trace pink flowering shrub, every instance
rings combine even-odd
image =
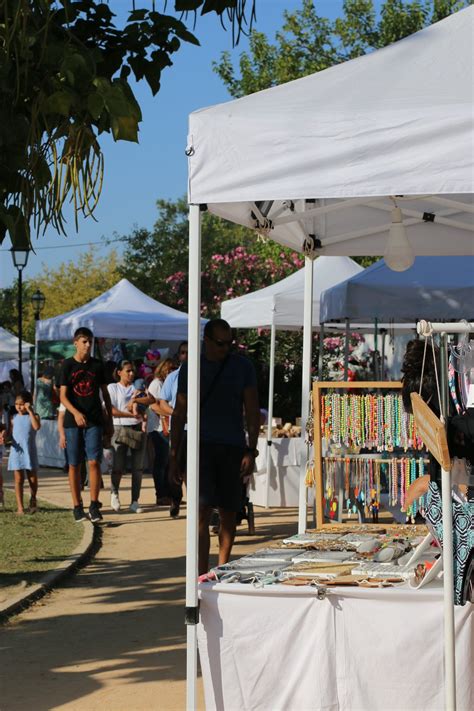
[[[201,273],[201,310],[203,317],[219,316],[222,301],[240,296],[249,292],[257,290],[282,279],[303,266],[304,260],[299,254],[280,252],[277,257],[266,256],[249,252],[245,247],[239,245],[225,254],[213,254]],[[166,283],[169,290],[168,299],[181,306],[187,303],[187,275],[182,271],[178,271],[166,278]]]

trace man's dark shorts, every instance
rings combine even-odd
[[[84,460],[101,462],[103,450],[102,441],[103,428],[100,426],[90,426],[86,428],[65,428],[67,457],[70,465],[77,466]]]
[[[200,452],[200,483],[199,487],[200,493],[199,499],[200,505],[222,508],[224,510],[238,512],[242,507],[242,481],[240,469],[245,448],[233,446],[207,443],[201,443]]]

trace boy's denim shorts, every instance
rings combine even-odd
[[[103,446],[102,442],[103,430],[102,426],[89,426],[91,427],[81,428],[76,427],[70,428],[65,428],[66,440],[66,448],[69,464],[73,466],[78,466],[84,459],[84,453],[86,461],[94,461],[101,462],[102,458]]]

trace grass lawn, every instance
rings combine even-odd
[[[76,548],[83,536],[83,524],[74,523],[70,510],[66,510],[38,500],[39,508],[37,514],[20,516],[15,514],[16,506],[14,493],[5,488],[5,510],[0,509],[0,598],[4,598],[4,588],[20,585],[24,587],[40,581],[45,572],[52,569]]]

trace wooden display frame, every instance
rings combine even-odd
[[[314,469],[315,491],[316,515],[316,528],[321,528],[327,526],[331,526],[334,524],[324,522],[323,492],[324,494],[323,479],[322,445],[321,422],[321,395],[322,391],[330,389],[351,390],[357,389],[366,390],[401,390],[403,384],[398,381],[357,381],[353,382],[347,381],[315,381],[313,384],[313,405],[314,427]]]

